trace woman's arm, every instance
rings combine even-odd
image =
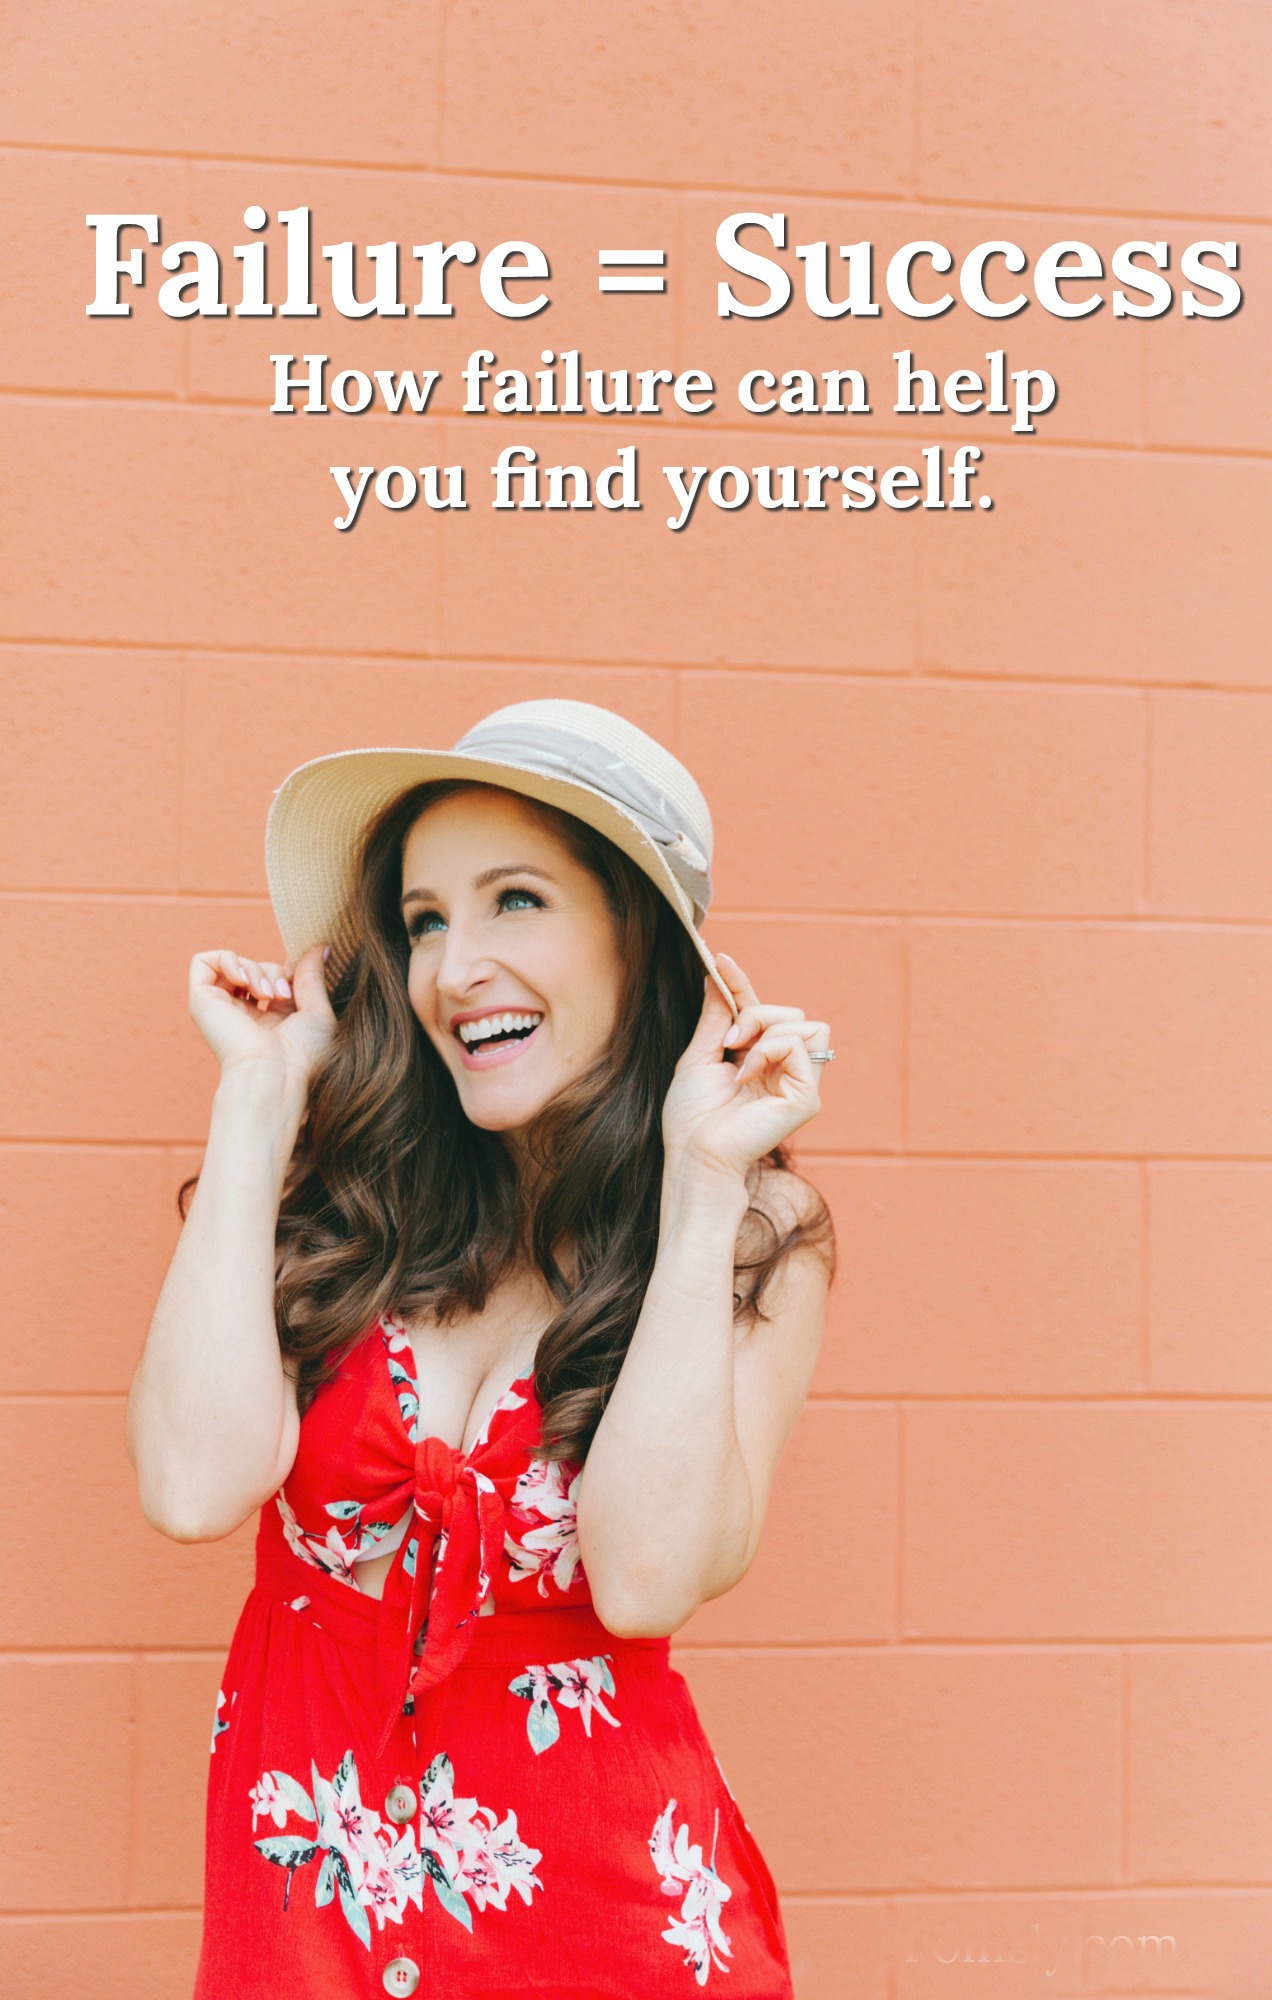
[[[306,1106],[308,1073],[331,1025],[320,960],[296,967],[296,1013],[281,969],[213,952],[196,957],[191,974],[192,1012],[222,1060],[204,1162],[187,1217],[154,1313],[127,1403],[126,1435],[145,1517],[160,1531],[181,1541],[215,1539],[231,1532],[282,1484],[294,1458],[299,1428],[294,1385],[281,1359],[274,1310],[276,1226],[284,1179]],[[288,1017],[252,1020],[252,1003],[234,999],[229,987],[243,984],[260,1004],[287,997]]]
[[[737,1236],[748,1205],[746,1167],[817,1109],[816,1077],[807,1046],[825,1046],[826,1030],[789,1009],[750,1009],[769,1024],[760,1031],[744,1014],[739,1044],[752,1043],[737,1069],[723,1059],[728,1012],[712,988],[669,1099],[659,1247],[640,1315],[620,1373],[588,1452],[578,1491],[580,1549],[599,1617],[618,1635],[664,1634],[678,1629],[702,1602],[729,1589],[748,1568],[758,1545],[775,1468],[811,1383],[822,1335],[828,1280],[827,1260],[811,1249],[792,1251],[770,1283],[764,1318],[739,1335],[732,1313]],[[811,1191],[795,1175],[766,1174],[761,1199],[780,1227],[806,1218]]]

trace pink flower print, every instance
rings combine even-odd
[[[537,1755],[559,1740],[560,1724],[552,1704],[554,1694],[562,1707],[576,1707],[589,1738],[593,1710],[616,1728],[622,1724],[604,1705],[601,1694],[614,1695],[615,1686],[607,1654],[546,1665],[531,1664],[509,1683],[509,1690],[531,1704],[527,1718],[527,1735]]]
[[[685,1963],[693,1969],[698,1985],[704,1985],[713,1964],[727,1972],[726,1958],[732,1955],[731,1945],[720,1924],[719,1911],[733,1892],[714,1871],[715,1838],[710,1863],[704,1863],[700,1846],[690,1844],[687,1822],[671,1833],[676,1801],[673,1797],[656,1822],[649,1841],[652,1860],[661,1877],[662,1893],[674,1896],[684,1893],[679,1918],[674,1918],[660,1936],[685,1952]],[[719,1814],[717,1809],[714,1834],[718,1837]]]
[[[422,1910],[423,1863],[415,1847],[413,1828],[407,1825],[393,1845],[386,1845],[389,1830],[380,1825],[373,1855],[369,1858],[366,1875],[359,1893],[359,1899],[375,1916],[378,1928],[383,1930],[386,1920],[401,1923],[407,1899]]]
[[[484,1808],[492,1822],[487,1847],[487,1858],[493,1866],[500,1883],[501,1893],[497,1905],[504,1909],[508,1890],[513,1888],[527,1905],[531,1904],[534,1887],[542,1888],[542,1882],[533,1872],[534,1865],[542,1858],[541,1852],[524,1844],[518,1834],[515,1812],[510,1809],[504,1821],[495,1826],[495,1814]]]
[[[479,1910],[484,1909],[489,1903],[501,1908],[506,1907],[507,1885],[501,1884],[498,1871],[490,1855],[484,1849],[460,1856],[452,1880],[453,1887],[464,1895],[471,1895]]]
[[[279,1788],[275,1774],[266,1771],[249,1791],[249,1798],[252,1808],[252,1829],[254,1833],[259,1817],[270,1817],[279,1828],[285,1827],[288,1808],[288,1802]]]
[[[289,1547],[298,1558],[309,1565],[357,1588],[353,1565],[357,1548],[350,1549],[333,1524],[324,1539],[305,1531],[301,1526],[282,1488],[275,1497],[283,1524],[285,1538]],[[335,1502],[327,1509],[334,1514],[338,1509],[341,1518],[356,1517],[359,1510],[356,1502]]]
[[[424,1777],[421,1801],[421,1846],[435,1855],[452,1881],[461,1855],[479,1851],[484,1843],[485,1828],[477,1822],[478,1805],[474,1798],[454,1798],[453,1769],[449,1758],[442,1752],[433,1761]]]
[[[381,1826],[380,1816],[361,1804],[358,1773],[351,1753],[347,1752],[330,1783],[313,1771],[314,1799],[318,1823],[318,1843],[332,1850],[344,1860],[355,1893],[359,1892],[369,1871],[378,1861],[378,1847],[375,1837]]]
[[[586,1733],[590,1738],[592,1712],[596,1713],[613,1726],[620,1726],[619,1719],[607,1710],[601,1698],[602,1693],[614,1693],[614,1683],[605,1655],[552,1664],[548,1669],[558,1685],[558,1701],[561,1706],[577,1708]]]
[[[540,1594],[547,1596],[549,1573],[560,1591],[568,1591],[581,1558],[577,1532],[576,1496],[582,1469],[560,1461],[536,1460],[518,1479],[510,1502],[514,1512],[539,1518],[542,1525],[529,1529],[518,1542],[509,1532],[505,1537],[505,1550],[511,1560],[511,1581],[521,1581],[535,1576]]]

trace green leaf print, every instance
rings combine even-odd
[[[352,1752],[350,1749],[344,1754],[332,1780],[335,1796],[343,1802],[346,1798],[352,1785],[354,1797],[358,1797],[358,1785],[356,1767]]]
[[[558,1740],[560,1732],[560,1722],[549,1699],[532,1702],[527,1716],[527,1732],[532,1748],[538,1754],[550,1747]]]
[[[443,1907],[471,1932],[473,1927],[472,1914],[464,1897],[453,1885],[442,1866],[435,1856],[428,1854],[425,1858],[428,1872],[436,1894]]]
[[[600,1672],[603,1692],[613,1695],[616,1691],[614,1679],[608,1662],[610,1656],[604,1655],[595,1657]]]
[[[360,1512],[360,1503],[350,1500],[326,1503],[325,1510],[329,1516],[339,1520],[356,1520]]]
[[[370,1922],[366,1908],[357,1900],[347,1868],[337,1859],[336,1874],[342,1911],[350,1927],[369,1951],[371,1946]]]
[[[332,1901],[335,1891],[335,1871],[332,1850],[327,1850],[324,1854],[315,1889],[315,1907],[324,1907]]]
[[[439,1752],[433,1759],[424,1774],[421,1787],[425,1793],[429,1792],[437,1778],[443,1774],[449,1778],[453,1777],[451,1761],[446,1752]]]
[[[284,1834],[260,1839],[254,1842],[256,1848],[267,1860],[290,1871],[310,1861],[318,1852],[317,1845],[298,1836]]]

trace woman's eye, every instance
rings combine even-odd
[[[544,908],[543,899],[533,892],[518,887],[502,891],[498,902],[501,909]]]
[[[445,928],[444,921],[439,911],[424,911],[414,916],[407,924],[408,939],[413,942],[425,934],[433,934],[436,930]]]

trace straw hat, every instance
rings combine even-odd
[[[712,822],[706,800],[690,773],[671,753],[631,722],[602,707],[574,700],[545,698],[500,708],[470,729],[451,750],[362,748],[319,757],[294,769],[275,793],[266,828],[266,870],[273,906],[290,962],[318,940],[331,942],[326,978],[333,987],[357,948],[348,908],[362,834],[381,809],[401,793],[423,781],[455,778],[484,782],[559,808],[602,833],[643,870],[666,898],[692,938],[703,964],[736,1015],[737,1007],[700,932],[711,897]]]

